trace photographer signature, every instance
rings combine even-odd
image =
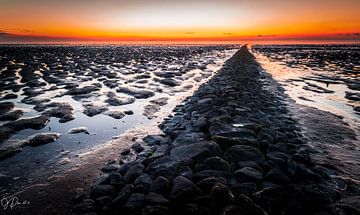
[[[4,210],[10,209],[11,210],[16,207],[19,207],[28,205],[31,203],[28,200],[20,201],[17,196],[11,196],[9,197],[3,197],[1,200],[1,206],[2,206]]]

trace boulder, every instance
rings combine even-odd
[[[256,148],[252,146],[242,145],[237,145],[230,147],[224,154],[224,159],[228,161],[228,162],[247,161],[253,161],[258,164],[260,164],[265,161],[265,158],[261,151]]]

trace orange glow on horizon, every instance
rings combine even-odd
[[[273,1],[257,0],[250,2],[243,0],[226,0],[222,2],[213,0],[181,0],[168,1],[162,0],[151,0],[144,2],[140,0],[106,0],[102,1],[90,0],[86,1],[76,0],[51,1],[39,0],[30,1],[20,0],[2,0],[0,4],[0,43],[62,42],[97,42],[112,43],[147,41],[162,42],[172,41],[185,42],[208,42],[217,41],[228,43],[242,41],[313,41],[327,41],[360,42],[360,1],[352,0],[317,1],[303,0],[286,1],[282,0]]]

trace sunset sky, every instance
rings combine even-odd
[[[0,0],[0,43],[65,42],[118,42],[141,41],[178,41],[182,42],[195,41],[224,41],[228,42],[247,41],[329,41],[360,42],[360,0],[244,0],[98,0]]]

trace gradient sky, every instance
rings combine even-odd
[[[321,40],[360,41],[360,0],[246,0],[98,0],[0,0],[0,42],[40,42],[83,41],[136,41],[143,40],[162,41],[166,40],[187,41],[214,41],[269,40]]]

